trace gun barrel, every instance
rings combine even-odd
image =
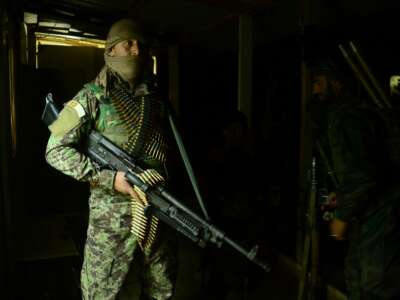
[[[230,237],[224,236],[224,241],[239,252],[245,256],[251,261],[259,266],[267,272],[271,271],[271,267],[268,263],[263,262],[257,258],[258,246],[254,246],[250,251],[248,251],[238,244],[229,238]]]

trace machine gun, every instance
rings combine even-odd
[[[258,246],[254,246],[250,251],[248,251],[231,239],[222,231],[199,216],[183,204],[165,189],[162,184],[150,185],[143,181],[138,175],[144,171],[135,160],[127,153],[98,132],[92,130],[86,142],[86,153],[93,161],[99,169],[109,169],[124,172],[128,182],[136,186],[148,196],[149,203],[144,210],[147,217],[154,216],[185,236],[203,247],[209,242],[213,243],[220,247],[225,243],[233,248],[266,271],[270,272],[270,265],[257,259],[257,254]],[[48,126],[58,118],[58,111],[50,93],[46,98],[46,105],[42,115],[42,119]]]

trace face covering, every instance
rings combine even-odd
[[[112,70],[119,74],[122,78],[124,80],[130,83],[136,82],[140,75],[141,67],[141,59],[137,56],[115,56],[113,57],[106,54],[104,56],[106,65]]]

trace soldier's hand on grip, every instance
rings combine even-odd
[[[117,171],[117,172],[114,183],[114,187],[115,191],[117,191],[125,195],[129,195],[134,199],[138,201],[142,202],[142,204],[145,204],[138,193],[126,179],[125,177],[125,173],[120,171]]]

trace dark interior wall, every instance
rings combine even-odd
[[[221,134],[220,129],[221,121],[228,112],[237,108],[237,72],[238,68],[237,47],[237,18],[230,18],[219,24],[208,27],[198,34],[198,38],[183,41],[179,44],[180,86],[180,120],[184,142],[186,146],[196,174],[202,186],[200,188],[203,193],[207,193],[207,181],[209,176],[208,171],[210,167],[209,153],[211,149],[221,142]],[[205,206],[210,206],[211,197],[206,197]]]
[[[39,70],[45,70],[49,72],[53,72],[51,84],[47,84],[49,90],[56,89],[59,94],[58,97],[62,98],[63,103],[64,102],[72,98],[83,85],[83,84],[93,80],[104,64],[104,59],[103,57],[104,49],[102,49],[91,47],[76,47],[48,46],[39,46],[39,64]]]
[[[180,62],[181,68],[181,116],[187,132],[186,136],[191,146],[191,153],[200,159],[205,149],[214,138],[216,138],[215,133],[220,120],[226,111],[235,109],[237,105],[237,59],[234,51],[221,53],[214,53],[207,49],[184,47],[181,52],[181,58]]]
[[[296,202],[298,198],[298,191],[295,187],[298,183],[299,137],[300,127],[300,65],[301,49],[297,39],[289,37],[273,44],[258,47],[254,50],[253,99],[256,145],[255,149],[259,165],[257,166],[263,173],[263,178],[266,189],[265,194],[266,208],[264,212],[266,221],[269,229],[266,233],[274,236],[274,247],[290,255],[294,255],[296,239],[295,233],[296,223]]]
[[[300,107],[300,78],[301,46],[296,36],[290,36],[268,44],[259,44],[260,39],[255,36],[256,44],[253,53],[253,96],[251,100],[253,107],[253,121],[251,133],[254,139],[254,153],[257,162],[251,167],[263,174],[259,179],[263,185],[263,198],[265,210],[260,211],[269,227],[265,231],[265,236],[276,238],[274,246],[291,254],[295,253],[296,204],[297,194],[298,166]],[[181,79],[181,119],[183,124],[184,136],[190,155],[194,162],[195,168],[204,177],[212,175],[206,172],[214,168],[210,167],[209,152],[221,140],[220,123],[228,111],[237,109],[238,67],[238,54],[237,19],[228,22],[230,27],[228,35],[223,37],[225,42],[229,36],[228,47],[202,47],[198,45],[182,45],[180,53]],[[218,39],[221,34],[217,29],[208,31],[210,40]],[[261,24],[258,20],[254,25],[254,33],[262,32]],[[248,205],[253,205],[249,198]],[[223,30],[227,31],[227,23]]]
[[[178,120],[180,125],[182,137],[192,164],[209,214],[214,217],[212,206],[215,206],[214,200],[210,192],[211,169],[220,172],[210,159],[210,155],[213,148],[220,145],[222,139],[220,128],[221,121],[229,110],[234,110],[237,105],[237,58],[233,50],[221,52],[202,47],[185,45],[180,48],[180,114]],[[184,188],[187,194],[193,195],[193,189],[187,179],[187,175],[182,164],[182,160],[179,157],[176,165],[181,169],[181,182],[187,181],[187,186],[180,184],[179,190]],[[195,211],[199,209],[198,203],[193,202]],[[216,225],[221,225],[221,220],[216,220]]]
[[[193,154],[201,160],[204,155],[205,148],[216,138],[215,133],[221,119],[227,111],[237,108],[238,97],[237,93],[238,71],[238,18],[231,17],[218,24],[213,24],[199,32],[194,32],[189,42],[184,39],[180,46],[180,71],[181,115],[184,126],[187,131],[187,138]]]
[[[0,191],[0,267],[0,287],[3,292],[8,290],[10,271],[9,232],[8,232],[10,225],[7,221],[9,217],[8,205],[10,200],[8,183],[9,175],[9,156],[10,152],[9,135],[9,113],[7,101],[1,101],[0,110],[0,120],[1,124],[0,129]],[[1,99],[7,99],[8,89],[7,82],[8,76],[7,71],[8,67],[7,62],[7,44],[3,42],[3,38],[0,42],[0,93]],[[3,26],[3,15],[5,8],[3,2],[0,5],[0,12],[2,15],[2,21],[0,25],[0,31],[3,36],[3,30],[6,30]]]
[[[48,130],[41,120],[41,114],[43,110],[47,93],[52,92],[55,100],[59,107],[65,102],[71,99],[82,87],[87,82],[93,80],[101,68],[103,61],[103,49],[79,47],[42,46],[39,52],[39,70],[27,65],[22,67],[21,74],[21,93],[18,104],[18,115],[19,119],[18,130],[19,143],[18,147],[19,169],[18,177],[25,188],[18,192],[18,198],[22,203],[21,212],[28,214],[40,214],[59,213],[77,211],[86,209],[88,189],[86,185],[77,182],[63,175],[49,166],[45,161],[45,150],[49,134]]]
[[[16,214],[14,202],[15,202],[15,190],[19,188],[17,180],[15,180],[16,170],[16,154],[13,150],[16,142],[13,135],[15,127],[13,110],[15,102],[10,98],[12,85],[10,79],[15,84],[18,65],[19,46],[18,35],[18,16],[15,3],[8,1],[2,1],[0,4],[0,20],[1,18],[0,30],[2,38],[0,42],[0,150],[0,287],[2,297],[9,298],[14,288],[15,268],[15,249],[14,222]]]

